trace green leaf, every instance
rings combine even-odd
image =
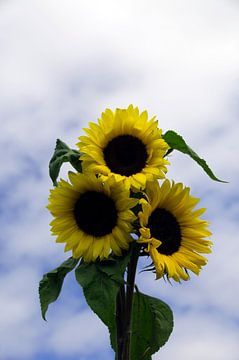
[[[64,279],[67,274],[74,269],[77,264],[79,260],[77,259],[70,258],[64,262],[57,268],[52,271],[45,274],[39,284],[39,293],[41,309],[42,316],[45,321],[46,319],[46,314],[49,304],[55,301],[58,297],[61,291]]]
[[[130,259],[131,252],[129,250],[124,256],[120,257],[111,257],[106,261],[100,263],[101,265],[101,271],[105,272],[110,278],[110,279],[115,281],[119,283],[121,285],[125,283],[123,275],[128,264]]]
[[[135,292],[133,302],[132,325],[131,354],[131,359],[144,360],[151,360],[151,356],[159,350],[167,341],[173,329],[173,314],[169,306],[161,300],[144,294],[139,292]]]
[[[77,281],[82,286],[85,297],[88,304],[108,328],[110,333],[112,347],[116,352],[116,318],[115,320],[116,312],[116,298],[120,287],[124,282],[124,273],[130,257],[129,252],[125,256],[114,259],[109,259],[108,261],[104,261],[91,263],[86,263],[82,261],[75,271]]]
[[[171,149],[177,150],[183,153],[188,155],[199,164],[208,175],[211,179],[216,181],[226,183],[226,181],[223,181],[217,178],[207,164],[205,160],[199,157],[197,153],[192,150],[186,143],[182,136],[171,130],[168,130],[163,136],[162,134],[163,139],[167,142]]]
[[[64,162],[69,162],[77,171],[81,172],[82,170],[81,166],[81,162],[79,159],[81,154],[76,150],[72,149],[71,149],[63,142],[59,139],[57,139],[55,148],[54,153],[50,161],[49,166],[49,173],[54,185],[57,186],[57,180],[60,170],[61,167]]]

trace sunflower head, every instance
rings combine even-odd
[[[117,183],[112,179],[104,184],[94,175],[77,174],[70,172],[69,175],[70,182],[61,180],[56,188],[50,192],[48,209],[55,218],[51,223],[51,230],[53,234],[57,236],[56,242],[65,243],[65,251],[72,250],[73,258],[78,258],[83,257],[86,262],[95,261],[98,257],[100,260],[107,259],[111,251],[118,256],[122,255],[122,250],[127,250],[131,241],[132,223],[136,218],[130,209],[137,205],[138,200],[130,198],[129,190],[127,190],[122,182]]]
[[[180,183],[176,184],[171,184],[169,180],[165,180],[160,188],[158,182],[149,183],[146,189],[147,199],[141,199],[142,210],[139,214],[140,224],[140,234],[139,243],[145,244],[145,251],[149,253],[153,261],[157,279],[164,275],[177,281],[189,279],[188,270],[190,270],[196,274],[199,274],[201,267],[206,264],[207,260],[199,253],[210,253],[211,241],[204,239],[212,234],[207,228],[209,226],[207,221],[200,219],[200,215],[204,214],[205,208],[194,210],[194,208],[200,199],[191,196],[189,192],[189,188],[185,187]]]
[[[126,109],[116,109],[114,112],[107,108],[97,123],[89,123],[89,128],[85,129],[87,136],[80,136],[80,141],[77,145],[82,153],[81,159],[84,172],[99,174],[102,180],[105,181],[112,177],[117,181],[123,181],[127,187],[135,190],[144,189],[147,181],[152,181],[158,178],[164,178],[168,161],[164,159],[164,155],[169,148],[168,144],[162,139],[162,130],[158,128],[158,123],[155,118],[149,119],[146,111],[140,113],[138,108],[131,105]]]

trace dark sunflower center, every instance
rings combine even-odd
[[[84,193],[83,193],[77,201],[74,208],[74,214],[76,222],[79,228],[86,233],[93,236],[98,237],[106,235],[110,233],[115,226],[117,221],[117,210],[115,204],[113,200],[103,193],[95,191],[89,191]]]
[[[148,157],[145,145],[143,143],[140,139],[130,135],[121,135],[109,141],[107,145],[104,150],[104,158],[107,165],[111,171],[124,176],[130,176],[139,172],[145,167],[147,158]]]
[[[162,243],[157,249],[159,253],[167,255],[171,255],[179,249],[181,242],[181,233],[179,224],[174,216],[168,211],[164,209],[158,208],[154,210],[149,218],[148,225],[150,229],[151,235],[153,237],[160,240]]]

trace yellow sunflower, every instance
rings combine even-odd
[[[153,261],[156,273],[156,278],[160,278],[164,275],[177,281],[190,279],[187,271],[188,269],[198,275],[202,266],[206,264],[207,259],[198,253],[210,253],[211,241],[203,239],[212,233],[207,229],[208,222],[200,218],[206,209],[204,208],[193,210],[200,199],[191,196],[189,188],[180,183],[176,184],[173,181],[172,185],[169,180],[165,180],[160,187],[157,181],[149,184],[146,189],[147,200],[141,199],[142,210],[139,214],[140,226],[140,237],[138,243],[147,244],[145,251],[149,253]]]
[[[132,230],[132,223],[136,217],[130,209],[136,205],[138,201],[129,197],[129,190],[126,189],[123,183],[116,183],[113,179],[105,184],[98,180],[95,175],[86,175],[78,173],[69,172],[70,183],[63,180],[59,182],[57,187],[50,192],[48,209],[55,218],[50,224],[53,235],[57,235],[56,242],[65,243],[65,251],[72,250],[73,258],[78,258],[83,257],[86,262],[94,261],[98,258],[101,260],[108,258],[111,251],[119,257],[122,253],[122,249],[128,249],[132,238],[130,234]]]
[[[110,109],[106,109],[98,123],[89,123],[89,128],[84,129],[88,136],[81,136],[77,145],[82,153],[81,159],[84,172],[100,174],[103,181],[113,177],[117,182],[123,180],[127,188],[131,188],[136,190],[145,188],[147,181],[152,181],[158,178],[165,178],[166,166],[170,163],[163,158],[166,152],[169,148],[168,144],[161,138],[162,130],[157,127],[158,123],[155,118],[149,119],[146,111],[139,113],[139,109],[131,105],[126,109],[116,109],[113,113]]]

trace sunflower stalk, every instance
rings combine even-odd
[[[140,254],[140,250],[141,246],[137,244],[133,247],[131,256],[130,261],[127,268],[127,276],[126,291],[125,298],[122,298],[122,294],[124,294],[122,287],[119,292],[117,306],[117,314],[121,314],[122,318],[117,318],[117,330],[122,330],[117,332],[117,350],[118,348],[117,360],[130,360],[130,351],[132,328],[131,330],[132,318],[133,297],[135,285],[135,279],[138,260]],[[123,327],[120,327],[122,323]]]

